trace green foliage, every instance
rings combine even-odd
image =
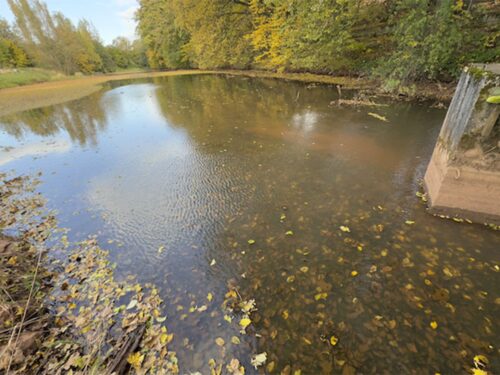
[[[456,76],[460,69],[460,63],[464,62],[462,50],[467,37],[467,30],[470,24],[470,14],[462,9],[464,4],[457,4],[451,0],[445,0],[434,2],[425,2],[417,0],[402,0],[397,6],[394,14],[389,21],[393,29],[391,54],[380,63],[378,72],[381,76],[399,84],[422,79],[449,79]]]
[[[21,46],[19,41],[16,36],[12,31],[9,24],[4,20],[0,18],[0,68],[16,68],[25,67],[29,65],[30,61],[26,53]]]
[[[109,47],[105,47],[100,40],[99,35],[88,21],[82,21],[75,25],[61,13],[50,13],[44,3],[38,0],[7,0],[16,20],[16,28],[19,32],[19,36],[13,34],[5,21],[0,24],[0,64],[19,67],[27,65],[32,60],[35,66],[59,71],[69,75],[79,72],[86,74],[114,71],[117,67],[122,68],[145,66],[145,54],[140,41],[132,42],[122,38]],[[6,36],[15,37],[14,46],[10,43],[7,47],[3,40]],[[29,51],[30,56],[23,56],[23,51]],[[6,55],[9,50],[11,55]]]
[[[455,80],[462,66],[470,62],[494,62],[500,54],[497,43],[500,32],[495,17],[495,8],[485,2],[464,2],[460,0],[368,0],[364,1],[332,0],[141,0],[138,15],[140,35],[146,46],[149,64],[154,68],[180,68],[185,66],[204,68],[243,68],[250,67],[284,71],[303,71],[351,74],[374,74],[386,81],[386,86],[396,90],[404,86],[409,89],[409,83],[420,80]]]

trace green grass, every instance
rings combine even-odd
[[[62,74],[54,71],[36,68],[22,68],[15,71],[11,71],[3,73],[0,73],[0,89],[25,85],[36,83],[49,81],[61,79],[67,77]]]

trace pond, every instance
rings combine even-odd
[[[24,112],[0,119],[0,170],[24,174],[42,172],[40,191],[58,213],[60,225],[70,229],[70,240],[81,240],[96,233],[103,248],[109,248],[119,276],[136,275],[140,281],[156,283],[165,301],[168,328],[175,336],[170,348],[177,352],[182,373],[209,372],[209,359],[226,363],[236,357],[245,365],[248,374],[257,373],[250,364],[250,355],[267,352],[267,361],[260,372],[316,374],[322,373],[365,374],[453,374],[470,372],[475,354],[487,355],[492,370],[499,371],[498,344],[500,234],[482,225],[453,222],[429,215],[419,197],[420,185],[446,111],[425,104],[395,103],[378,107],[337,107],[337,89],[331,86],[223,75],[197,75],[114,83],[92,96],[63,104]],[[222,305],[227,292],[235,286],[244,300],[254,299],[258,311],[251,314],[252,323],[243,335],[236,316],[228,317]],[[222,347],[214,341],[223,338]]]

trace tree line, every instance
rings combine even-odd
[[[456,79],[462,65],[471,62],[491,62],[499,59],[500,53],[498,45],[500,2],[487,0],[188,0],[141,0],[137,16],[139,33],[145,46],[149,65],[154,68],[254,68],[284,71],[377,76],[383,78],[386,85],[396,87],[420,80],[433,80],[450,81]]]
[[[85,74],[89,74],[97,72],[111,72],[120,68],[143,67],[147,65],[145,50],[140,40],[130,41],[123,37],[116,38],[111,45],[105,46],[101,40],[97,32],[90,23],[84,20],[75,25],[60,12],[51,13],[43,2],[36,0],[7,0],[16,22],[12,25],[0,18],[0,68],[18,68],[32,66],[55,70],[69,75],[79,72]]]
[[[0,68],[34,66],[56,70],[69,74],[80,73],[110,72],[119,68],[148,67],[155,69],[169,69],[190,68],[213,69],[227,68],[319,73],[379,77],[389,89],[399,88],[421,80],[454,81],[463,65],[472,62],[496,62],[500,55],[498,41],[500,34],[500,2],[490,0],[140,0],[137,15],[139,39],[133,41],[120,37],[105,47],[93,26],[84,20],[75,25],[61,13],[50,13],[45,4],[39,0],[7,0],[15,18],[13,26],[0,18]]]

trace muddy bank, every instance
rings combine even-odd
[[[47,82],[4,89],[0,90],[0,116],[6,115],[21,111],[43,107],[78,99],[99,91],[104,83],[112,81],[131,79],[135,79],[190,74],[205,74],[210,72],[204,71],[187,70],[185,71],[159,72],[146,72],[114,74],[89,76],[78,78]]]
[[[264,71],[249,71],[227,70],[212,71],[198,70],[178,70],[180,71],[156,72],[143,72],[89,76],[79,78],[48,82],[4,89],[0,90],[0,116],[11,114],[16,112],[48,106],[78,99],[99,91],[106,82],[121,80],[197,74],[225,74],[237,76],[272,78],[314,83],[338,85],[345,89],[362,90],[370,94],[389,96],[397,99],[418,100],[431,100],[445,103],[451,100],[454,90],[455,84],[427,83],[416,84],[415,94],[409,95],[396,95],[383,92],[380,83],[373,79],[358,77],[345,77],[322,75],[307,73],[279,73]]]

